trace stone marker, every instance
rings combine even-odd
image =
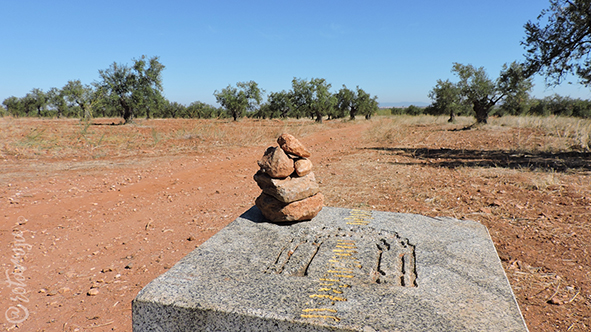
[[[325,207],[312,221],[287,224],[266,223],[259,209],[253,207],[180,261],[175,266],[142,289],[132,304],[133,331],[465,331],[528,331],[486,228],[477,222],[445,218],[434,218],[416,215]]]
[[[310,154],[303,144],[293,136],[289,134],[283,134],[276,140],[280,147],[268,147],[262,158],[257,162],[260,168],[253,178],[264,192],[256,198],[255,204],[269,221],[278,222],[305,221],[314,218],[322,208],[324,203],[324,197],[321,193],[312,170],[313,164],[308,158]]]

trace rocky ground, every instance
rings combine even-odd
[[[379,118],[369,121],[327,121],[321,126],[308,121],[246,120],[235,123],[224,120],[139,120],[135,125],[113,126],[118,119],[95,120],[94,125],[85,125],[76,120],[45,120],[0,118],[0,264],[4,273],[0,296],[1,326],[6,331],[131,331],[131,302],[140,289],[253,205],[260,190],[252,178],[258,169],[257,161],[281,132],[290,132],[309,148],[318,183],[328,206],[403,212],[477,220],[488,227],[530,331],[589,331],[591,326],[591,154],[570,146],[572,139],[542,128],[495,124],[464,130],[471,118],[450,125],[440,118],[402,121],[397,118]],[[20,275],[13,267],[20,265]]]

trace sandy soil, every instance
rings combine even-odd
[[[8,331],[131,331],[131,302],[140,289],[249,208],[260,191],[252,178],[264,149],[274,143],[272,134],[244,143],[229,143],[242,137],[226,138],[223,143],[189,133],[181,137],[166,134],[192,122],[153,120],[130,126],[94,126],[83,130],[150,130],[140,140],[154,140],[150,145],[108,145],[106,141],[73,140],[72,145],[81,144],[76,153],[43,152],[23,143],[31,140],[31,135],[0,143],[0,262],[3,272],[0,297],[1,327]],[[591,158],[588,152],[550,153],[542,149],[552,138],[540,130],[494,126],[465,130],[461,124],[409,124],[394,130],[383,127],[389,120],[382,118],[370,121],[331,122],[305,132],[282,122],[244,120],[237,124],[223,122],[228,126],[251,126],[257,123],[283,131],[293,131],[311,151],[316,175],[329,206],[369,209],[461,218],[479,221],[488,227],[530,331],[591,331]],[[16,119],[0,120],[3,131],[12,126],[30,127],[28,133],[50,131],[73,120],[33,121]],[[22,274],[14,273],[15,261],[21,258]]]

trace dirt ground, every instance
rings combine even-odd
[[[258,168],[256,161],[281,132],[291,132],[311,150],[314,170],[329,206],[401,212],[475,220],[487,225],[530,331],[590,331],[591,327],[591,153],[575,147],[573,139],[542,128],[495,124],[464,130],[471,118],[450,125],[440,118],[402,121],[398,118],[379,117],[370,121],[326,121],[321,126],[308,120],[243,120],[236,123],[224,120],[139,120],[133,125],[111,125],[120,119],[95,119],[91,126],[72,119],[54,120],[0,118],[0,264],[3,272],[0,290],[0,326],[7,331],[131,331],[131,301],[144,286],[252,206],[260,191],[252,177]]]

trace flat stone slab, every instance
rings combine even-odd
[[[528,331],[487,229],[481,224],[471,221],[406,214],[325,207],[314,220],[292,224],[276,224],[265,222],[258,208],[253,207],[140,291],[133,303],[133,331],[462,331]]]

